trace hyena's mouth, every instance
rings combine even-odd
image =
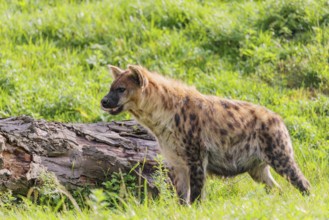
[[[113,108],[106,108],[102,106],[102,109],[107,112],[108,112],[112,115],[116,115],[120,113],[123,109],[123,105]]]

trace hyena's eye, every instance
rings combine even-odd
[[[121,87],[120,87],[116,89],[117,92],[122,93],[126,90],[125,88]]]

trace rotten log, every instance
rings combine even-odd
[[[41,173],[46,170],[55,174],[59,182],[68,189],[73,189],[86,186],[93,187],[98,185],[106,180],[114,172],[128,172],[138,164],[139,167],[144,169],[135,168],[135,174],[147,179],[150,184],[152,183],[152,175],[156,169],[158,149],[157,144],[153,136],[133,120],[106,123],[102,122],[89,124],[71,123],[48,122],[44,120],[36,120],[27,116],[22,116],[0,119],[0,190],[9,189],[18,194],[26,194],[29,188],[33,186]],[[137,174],[137,170],[142,171]]]

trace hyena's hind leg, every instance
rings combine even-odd
[[[281,188],[277,182],[275,181],[270,172],[270,166],[264,163],[261,163],[261,164],[255,167],[248,171],[249,174],[252,178],[256,182],[265,184],[265,188],[266,192],[269,192],[273,187],[277,187],[281,192]]]

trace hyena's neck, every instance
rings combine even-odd
[[[150,81],[148,87],[144,91],[144,99],[140,101],[139,107],[135,109],[130,111],[140,123],[144,125],[150,129],[155,135],[159,135],[165,130],[171,130],[174,122],[174,117],[176,113],[180,113],[181,110],[184,106],[187,99],[193,94],[195,98],[195,94],[199,94],[197,91],[184,85],[177,84],[173,85],[168,82],[164,83],[159,83]]]

